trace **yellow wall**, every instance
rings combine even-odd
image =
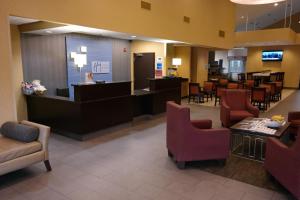
[[[232,47],[233,43],[235,20],[235,5],[227,0],[188,0],[184,1],[180,0],[146,0],[152,4],[152,11],[140,9],[140,4],[141,0],[82,0],[71,1],[51,0],[2,0],[0,6],[6,3],[9,14],[19,16],[65,23],[83,25],[91,27],[100,28],[139,35],[186,42],[198,45],[228,48]],[[217,35],[219,30],[223,30],[227,33],[225,38],[221,38]],[[185,15],[191,18],[190,24],[184,23],[183,18]]]
[[[182,60],[182,65],[178,67],[178,76],[185,78],[189,78],[190,80],[191,66],[191,47],[189,46],[176,46],[175,49],[175,57],[181,58]]]
[[[286,44],[284,45],[296,44],[297,40],[297,35],[292,29],[288,28],[281,28],[279,29],[270,29],[253,31],[243,32],[236,32],[235,35],[235,46],[249,46],[253,45],[258,46],[258,45],[262,46],[271,45],[269,44],[278,45]]]
[[[7,120],[12,120],[17,119],[15,87],[12,83],[16,80],[12,64],[12,60],[10,38],[10,28],[7,16],[12,15],[48,21],[74,24],[128,33],[137,35],[181,41],[197,45],[202,45],[223,48],[231,48],[233,45],[235,18],[235,6],[227,0],[190,0],[186,1],[178,0],[147,0],[152,3],[152,11],[150,11],[140,9],[140,0],[80,0],[72,1],[50,0],[0,0],[0,56],[0,92],[1,96],[0,105],[0,124]],[[183,15],[191,16],[191,24],[183,23]],[[227,33],[225,38],[221,38],[217,35],[219,30],[223,30]]]
[[[164,62],[163,65],[163,75],[167,74],[166,73],[166,44],[162,43],[154,42],[142,41],[138,40],[134,40],[131,44],[131,75],[132,85],[134,82],[134,61],[133,54],[136,53],[155,53],[155,61],[158,57],[162,57]],[[134,88],[133,86],[132,88]]]
[[[208,61],[208,55],[209,49],[205,48],[197,47],[193,47],[191,50],[191,82],[195,82],[200,83],[200,86],[203,86],[204,82],[207,81],[208,75],[208,71],[207,67]]]
[[[209,49],[205,48],[197,48],[197,56],[198,54],[197,61],[197,82],[200,83],[201,86],[203,86],[204,82],[207,81],[208,75],[208,70],[206,66],[207,66],[208,62],[208,57]]]
[[[23,70],[21,52],[21,48],[20,33],[18,27],[14,25],[11,25],[11,38],[12,44],[11,42],[12,48],[12,56],[14,80],[13,79],[14,85],[15,97],[16,101],[17,113],[17,118],[18,120],[22,120],[27,119],[27,109],[24,95],[22,93],[20,87],[21,83],[23,80]]]
[[[0,123],[1,125],[4,121],[17,119],[15,97],[15,92],[13,84],[13,80],[12,59],[10,41],[10,29],[8,21],[7,14],[3,9],[2,5],[0,5],[0,25],[1,29],[0,36],[0,96],[1,94],[0,103]]]
[[[287,46],[265,47],[257,47],[249,48],[248,50],[248,54],[246,66],[246,71],[249,72],[256,71],[271,70],[275,72],[280,71],[285,72],[285,79],[284,86],[287,87],[297,88],[299,84],[300,72],[300,46],[298,45],[294,45],[292,46]],[[283,61],[281,62],[262,62],[261,55],[262,51],[265,50],[275,50],[277,49],[284,50]]]
[[[172,65],[172,58],[181,58],[182,60],[182,65],[178,67],[178,68],[177,72],[179,77],[187,78],[190,79],[191,71],[191,47],[189,46],[175,46],[171,44],[170,44],[168,45],[167,46],[166,67],[166,68],[171,67],[175,67],[173,66]]]

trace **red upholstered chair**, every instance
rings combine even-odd
[[[228,127],[229,127],[242,120],[248,117],[258,117],[259,115],[259,109],[253,106],[250,102],[249,96],[247,90],[237,89],[230,89],[232,90],[228,90],[224,91],[221,101],[221,103],[220,118],[223,126]]]
[[[213,92],[214,87],[214,83],[209,81],[205,81],[204,83],[203,90],[204,96],[206,96],[207,100],[208,103],[208,99],[209,97],[212,101],[213,94],[214,90]]]
[[[246,80],[244,87],[245,85],[245,89],[249,89],[250,90],[254,87],[255,83],[255,81],[253,80]]]
[[[237,83],[228,83],[227,85],[227,89],[239,89],[239,84]]]
[[[277,81],[275,82],[276,86],[276,98],[279,100],[281,100],[282,96],[283,82],[281,81]]]
[[[300,199],[300,142],[300,138],[298,137],[292,147],[288,147],[284,144],[280,142],[280,140],[273,138],[268,138],[266,146],[266,154],[264,166],[267,171],[279,182],[297,198],[295,199]]]
[[[206,160],[224,160],[228,158],[229,154],[230,137],[230,133],[229,129],[222,128],[220,129],[212,129],[212,120],[190,120],[190,111],[188,107],[181,106],[173,102],[167,102],[167,147],[169,155],[173,157],[173,158],[177,163],[179,169],[185,168],[185,162],[189,161]]]
[[[202,92],[201,93],[201,89],[199,83],[189,83],[189,91],[188,102],[190,103],[191,98],[194,102],[197,101],[199,103],[204,103],[204,96]]]
[[[270,101],[267,94],[266,89],[267,88],[257,88],[253,87],[251,93],[251,103],[255,106],[256,106],[260,109],[265,110],[263,111],[267,110],[268,106],[270,106]]]
[[[221,101],[222,93],[224,92],[226,88],[219,86],[216,87],[215,102],[215,106],[216,106],[218,102],[220,105]]]
[[[227,87],[228,83],[229,83],[228,79],[223,78],[219,80],[219,86]]]
[[[290,128],[290,132],[295,135],[297,135],[298,128],[300,127],[300,111],[296,112],[289,112],[288,115],[288,122],[291,122]]]

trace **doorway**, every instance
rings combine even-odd
[[[155,53],[134,53],[134,90],[148,88],[149,86],[149,78],[155,78]]]

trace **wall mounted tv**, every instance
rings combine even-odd
[[[282,61],[283,57],[283,50],[269,50],[267,51],[263,51],[262,54],[262,61]]]

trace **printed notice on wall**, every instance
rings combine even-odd
[[[110,73],[110,62],[108,61],[92,61],[92,73],[96,74],[98,73],[105,74]]]

